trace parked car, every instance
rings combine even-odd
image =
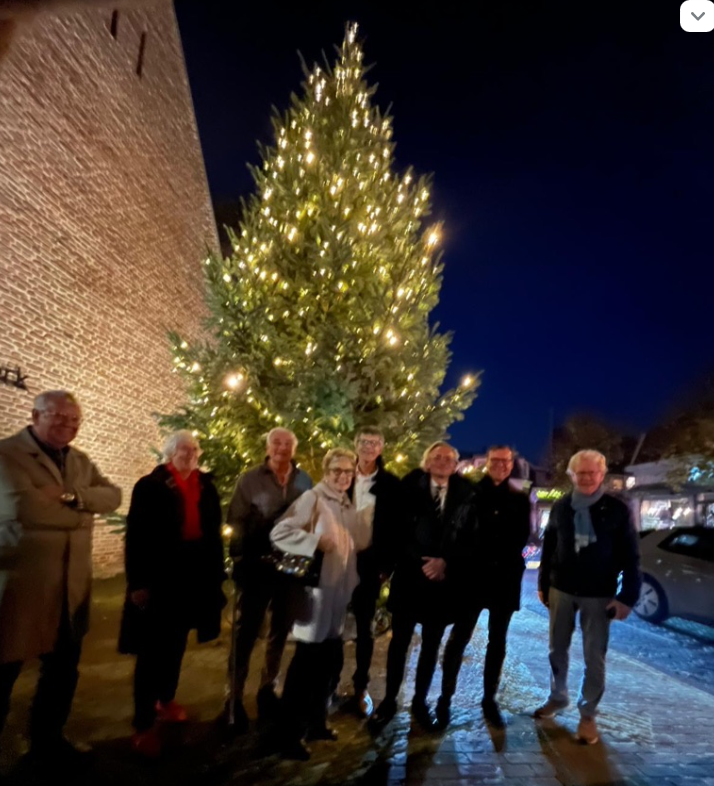
[[[639,599],[633,609],[640,617],[654,623],[661,622],[671,616],[675,616],[708,624],[714,624],[714,529],[699,526],[646,531],[641,533],[641,559],[643,582]]]

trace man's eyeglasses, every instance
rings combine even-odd
[[[345,476],[350,476],[354,475],[354,469],[329,468],[329,472],[337,477],[344,475]]]
[[[489,458],[488,461],[492,464],[498,464],[507,465],[513,463],[513,459],[493,458]]]
[[[40,413],[49,417],[50,419],[68,424],[73,426],[77,426],[81,424],[81,417],[79,416],[69,415],[51,410],[45,410]]]
[[[382,442],[378,439],[367,439],[361,438],[358,440],[358,444],[363,447],[371,447],[375,448],[381,446]]]

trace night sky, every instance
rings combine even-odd
[[[444,220],[444,285],[434,320],[455,333],[450,383],[468,371],[483,369],[482,386],[473,407],[451,433],[460,450],[477,450],[492,442],[510,442],[534,462],[544,456],[551,407],[556,425],[574,412],[592,411],[629,430],[645,430],[663,416],[714,363],[711,332],[714,273],[711,250],[714,165],[714,34],[687,34],[679,28],[679,3],[472,2],[468,11],[447,3],[432,3],[429,15],[387,13],[390,3],[287,4],[178,0],[176,4],[211,192],[216,205],[252,192],[246,162],[259,163],[256,140],[271,143],[270,108],[287,108],[290,91],[300,92],[299,50],[310,65],[341,42],[346,20],[359,21],[371,83],[380,84],[374,100],[393,114],[398,169],[413,165],[419,173],[434,173],[433,218]]]

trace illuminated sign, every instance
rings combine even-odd
[[[558,489],[536,489],[535,494],[537,500],[553,501],[557,500],[564,496],[564,492]]]

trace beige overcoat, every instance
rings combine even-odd
[[[64,480],[56,464],[43,452],[26,428],[17,434],[0,442],[0,663],[26,660],[54,650],[65,597],[73,632],[80,637],[87,631],[92,573],[92,535],[94,514],[114,511],[121,503],[121,490],[100,474],[97,468],[83,452],[70,446],[67,454]],[[42,487],[59,485],[80,496],[82,509],[74,509],[44,495]]]

